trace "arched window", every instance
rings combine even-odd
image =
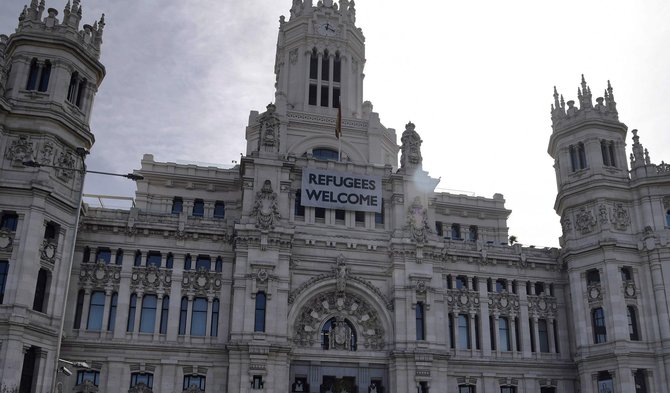
[[[155,329],[155,323],[157,307],[157,295],[144,295],[142,301],[142,306],[140,318],[140,322],[139,331],[145,333],[153,333]]]
[[[77,301],[75,311],[74,321],[73,328],[76,329],[80,329],[83,310],[84,299],[85,295],[85,291],[82,289],[78,291],[77,297]]]
[[[48,60],[47,59],[42,67],[39,84],[38,87],[38,91],[42,92],[46,92],[47,91],[50,78],[51,68],[52,68],[51,64],[52,63]]]
[[[423,302],[417,302],[415,309],[415,313],[416,335],[416,340],[425,340],[425,323],[424,306]]]
[[[352,323],[346,319],[340,319],[338,322],[338,318],[332,317],[324,324],[321,330],[321,345],[323,350],[336,349],[340,349],[352,351],[356,351],[357,347],[357,333]]]
[[[183,270],[188,271],[186,270],[191,270],[191,263],[192,265],[191,255],[189,254],[188,253],[185,257],[184,262],[184,266]]]
[[[50,279],[50,273],[44,269],[39,269],[35,292],[33,306],[33,310],[40,312],[44,312],[46,307],[48,296],[48,292],[47,292]]]
[[[123,249],[120,248],[116,250],[115,263],[117,265],[122,265],[123,259]]]
[[[222,259],[219,255],[219,257],[217,257],[215,264],[215,272],[222,272]]]
[[[182,297],[181,302],[180,308],[179,327],[179,335],[185,335],[186,331],[187,316],[188,310],[188,301],[187,297]]]
[[[215,298],[212,303],[212,307],[211,324],[210,336],[215,337],[219,336],[218,335],[218,326],[219,310],[220,304],[219,300]]]
[[[130,297],[129,305],[129,309],[127,321],[127,332],[133,332],[134,328],[135,316],[137,304],[137,295],[133,293]]]
[[[594,341],[596,344],[600,343],[604,343],[607,341],[607,337],[605,319],[604,310],[600,307],[599,307],[592,310],[592,322],[594,333]]]
[[[167,254],[166,259],[166,268],[171,269],[173,268],[174,261],[174,257],[172,253],[171,252]]]
[[[26,90],[35,90],[37,82],[39,71],[39,66],[38,62],[36,58],[33,58],[30,64],[30,66],[27,83],[26,86]]]
[[[573,172],[586,168],[587,164],[584,144],[581,142],[576,145],[572,145],[569,147],[571,163]]]
[[[172,214],[178,214],[182,212],[183,210],[183,199],[180,197],[174,197],[173,199],[171,211]]]
[[[93,291],[90,297],[89,310],[87,324],[87,330],[98,331],[102,330],[102,322],[104,313],[105,301],[105,292],[101,291]]]
[[[208,302],[206,298],[199,298],[194,298],[193,304],[193,308],[191,316],[191,327],[190,336],[206,336],[207,311],[208,307]]]
[[[326,148],[316,148],[312,150],[312,154],[313,158],[317,159],[324,160],[338,161],[339,157],[339,155],[338,151],[332,149]]]
[[[118,303],[118,293],[114,292],[111,297],[111,300],[109,312],[107,330],[110,331],[114,331],[115,324],[116,318],[116,314]]]
[[[630,340],[635,341],[639,341],[640,339],[638,327],[638,321],[636,307],[628,305],[627,308],[627,314],[628,324],[629,330]]]
[[[266,305],[266,294],[261,291],[256,294],[255,301],[255,316],[254,331],[259,332],[265,332]]]
[[[160,334],[165,334],[167,333],[167,329],[169,313],[169,296],[164,296],[162,300],[161,313],[161,318],[159,330]]]
[[[201,199],[195,199],[194,202],[192,210],[192,215],[198,217],[203,217],[204,215],[204,201]]]

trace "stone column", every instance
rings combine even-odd
[[[494,316],[494,327],[492,336],[492,340],[495,340],[496,346],[496,350],[495,350],[498,357],[500,357],[501,347],[500,349],[499,330],[499,316],[496,312],[493,316]]]
[[[85,288],[84,302],[83,303],[80,330],[87,330],[88,326],[88,317],[90,306],[91,294],[92,292],[90,288]]]
[[[476,318],[475,320],[476,313],[474,312],[470,312],[469,317],[470,317],[469,330],[470,335],[471,351],[473,354],[476,350],[476,326],[475,328]]]
[[[553,318],[549,318],[547,319],[547,323],[549,346],[549,352],[552,353],[556,353],[555,342],[555,337],[554,320]]]
[[[190,293],[187,297],[188,301],[187,314],[186,324],[185,329],[184,336],[189,338],[188,341],[190,341],[191,324],[192,318],[192,313],[194,296]]]
[[[162,301],[164,296],[163,293],[158,293],[157,295],[156,314],[156,319],[154,329],[154,336],[153,338],[155,342],[159,339],[160,331],[162,316]]]
[[[456,350],[460,349],[459,344],[459,315],[455,310],[452,314],[453,322],[452,326],[453,326],[454,347]]]
[[[213,295],[208,295],[207,298],[208,302],[206,326],[205,336],[211,336],[211,321],[212,317],[213,299]]]
[[[316,106],[321,106],[321,99],[322,77],[322,67],[323,53],[319,53],[318,55],[317,66],[317,89]]]
[[[101,337],[105,335],[106,333],[109,321],[109,316],[111,305],[111,296],[113,292],[111,289],[106,289],[105,292],[105,301],[102,321],[101,332]],[[118,305],[118,300],[117,303]]]
[[[513,356],[513,357],[517,357],[517,344],[516,340],[517,332],[517,317],[514,315],[510,315],[509,320],[509,329],[510,339],[511,349]]]
[[[540,352],[539,337],[538,318],[537,315],[532,317],[533,323],[533,327],[532,325],[533,333],[533,340],[534,344],[535,352],[538,353]]]
[[[329,105],[327,106],[331,108],[334,107],[333,96],[333,91],[334,69],[334,56],[330,55],[328,61],[329,59],[329,71],[328,80],[329,92],[328,99]]]
[[[136,338],[139,331],[139,327],[140,323],[142,306],[143,299],[143,295],[142,291],[137,293],[136,301],[135,314],[133,328],[133,337]]]

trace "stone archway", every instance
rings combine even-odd
[[[293,332],[293,339],[296,345],[302,347],[312,347],[320,343],[321,326],[328,320],[334,317],[346,319],[352,322],[358,333],[358,350],[384,350],[384,343],[385,331],[380,316],[370,304],[355,294],[331,291],[317,294],[301,307],[295,322]]]

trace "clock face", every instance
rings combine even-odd
[[[329,22],[324,22],[320,24],[319,24],[317,28],[317,32],[321,35],[326,36],[334,36],[337,34],[337,30],[335,26]]]

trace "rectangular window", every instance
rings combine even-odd
[[[99,386],[100,371],[91,370],[81,370],[77,372],[77,377],[76,384],[79,385],[83,384],[85,381],[89,381],[95,386]]]
[[[478,239],[478,227],[474,225],[473,225],[469,227],[468,237],[469,236],[469,241],[477,241]]]
[[[203,217],[204,215],[204,201],[201,199],[196,199],[194,202],[192,211],[192,215],[198,217]]]
[[[96,291],[91,293],[89,311],[87,325],[87,330],[98,331],[102,330],[102,322],[104,313],[105,301],[106,299],[105,292],[101,291]]]
[[[143,384],[150,389],[154,388],[153,387],[153,374],[147,373],[132,373],[131,376],[131,381],[130,388],[135,387],[140,384]]]
[[[612,377],[610,373],[606,371],[602,371],[598,373],[598,378],[597,382],[598,388],[598,393],[610,393],[614,392],[614,386]]]
[[[304,215],[305,209],[303,205],[302,207],[301,200],[301,190],[297,191],[295,196],[294,215],[297,217],[303,217]]]
[[[436,221],[435,224],[436,231],[436,235],[440,237],[443,237],[443,227],[442,222],[438,221]]]
[[[501,386],[500,390],[501,392],[502,393],[516,393],[517,391],[516,387],[514,386]]]
[[[596,269],[591,269],[586,272],[587,285],[592,285],[601,283],[600,282],[600,278],[599,271]]]
[[[207,271],[211,271],[211,260],[209,256],[207,255],[198,255],[198,256],[196,260],[196,270],[200,270],[203,269]]]
[[[150,266],[161,267],[161,263],[162,257],[161,253],[157,251],[149,251],[147,254],[146,262],[146,266],[148,267]]]
[[[40,312],[44,312],[46,307],[44,306],[48,303],[47,300],[47,292],[49,284],[49,273],[44,269],[39,269],[35,293],[34,297],[33,310]]]
[[[8,261],[0,261],[0,304],[3,304],[6,284],[8,273],[9,264]]]
[[[512,349],[511,347],[509,329],[509,320],[505,317],[500,317],[498,321],[499,327],[499,349],[502,351],[509,351]]]
[[[97,249],[96,258],[96,262],[101,262],[105,264],[110,264],[111,260],[111,250],[108,248],[99,248]]]
[[[312,79],[317,79],[318,77],[318,58],[317,53],[313,52],[310,58],[310,73],[309,78]]]
[[[365,212],[361,211],[356,211],[355,214],[355,222],[358,223],[365,223]]]
[[[219,309],[220,303],[218,299],[213,299],[212,306],[211,325],[210,336],[213,337],[217,337],[218,335],[218,327]]]
[[[501,293],[507,291],[507,284],[506,280],[502,279],[498,279],[495,283],[497,293]]]
[[[74,321],[73,326],[74,329],[80,329],[83,310],[84,299],[85,295],[85,291],[82,289],[78,291],[77,300],[75,311]]]
[[[114,331],[115,322],[116,318],[117,305],[118,301],[118,295],[116,292],[112,294],[111,298],[111,302],[109,312],[108,322],[107,329],[109,331]]]
[[[333,80],[335,82],[340,82],[341,80],[341,60],[339,56],[336,56],[334,61]]]
[[[266,294],[263,292],[257,292],[255,300],[255,318],[254,331],[259,332],[265,332],[266,307]]]
[[[137,304],[137,295],[135,294],[130,295],[129,309],[127,321],[127,332],[133,332],[134,328],[135,316]]]
[[[327,86],[323,86],[322,84],[321,89],[321,99],[320,106],[323,107],[328,107],[329,105],[329,87]]]
[[[467,278],[468,277],[459,275],[455,279],[455,283],[456,289],[467,289]]]
[[[216,218],[225,218],[225,206],[224,202],[220,201],[216,201],[215,204],[213,217]]]
[[[317,105],[317,85],[314,84],[310,84],[309,87],[308,104],[313,106]]]
[[[606,326],[604,313],[603,309],[599,307],[592,310],[592,319],[594,334],[594,341],[596,344],[603,343],[607,342]]]
[[[179,322],[179,335],[185,335],[186,333],[186,325],[187,321],[188,305],[189,302],[186,296],[181,299],[180,311]]]
[[[201,391],[205,391],[205,384],[206,380],[205,376],[197,375],[184,375],[183,391],[193,387]]]
[[[458,314],[458,349],[471,349],[470,335],[469,320],[469,315],[465,314]]]
[[[345,210],[338,209],[336,210],[335,211],[335,219],[339,221],[344,221],[345,219]]]
[[[18,220],[18,214],[11,212],[3,212],[0,221],[0,229],[5,229],[11,232],[16,231]]]
[[[183,199],[180,197],[174,197],[171,212],[173,214],[180,214],[183,210]]]
[[[157,307],[157,295],[144,295],[142,301],[142,307],[141,311],[139,331],[143,333],[153,333],[155,328],[155,324]]]
[[[476,393],[474,385],[459,385],[459,388],[458,393]]]
[[[330,80],[330,56],[327,55],[327,53],[322,57],[321,78],[322,81],[326,81]]]
[[[207,313],[208,307],[208,302],[206,298],[195,298],[193,302],[192,318],[191,323],[191,336],[205,336],[206,334]]]
[[[422,302],[418,302],[415,307],[416,332],[416,339],[421,341],[425,339],[425,324],[424,305]]]
[[[451,229],[451,239],[456,240],[460,240],[461,238],[461,228],[459,224],[452,224]]]
[[[640,340],[638,331],[637,320],[636,310],[634,306],[627,306],[627,315],[629,331],[629,336],[630,340],[635,341]]]
[[[340,89],[335,87],[333,89],[332,98],[333,108],[339,108],[340,106]]]
[[[452,313],[449,313],[448,318],[449,341],[449,347],[451,348],[455,348],[455,333],[454,318]]]
[[[535,332],[534,328],[535,326],[534,322],[532,318],[529,318],[530,337],[531,351],[532,352],[536,352],[537,350],[535,343]]]
[[[546,319],[538,319],[538,332],[540,348],[540,352],[546,353],[550,352],[549,348],[548,325]]]
[[[646,371],[643,369],[637,369],[634,373],[635,393],[646,393],[648,392],[647,387],[647,382]]]
[[[317,219],[321,219],[321,220],[325,219],[325,208],[321,208],[317,207],[315,209],[315,218]]]
[[[496,336],[495,326],[494,319],[494,318],[491,314],[489,317],[490,339],[491,348],[492,350],[496,350],[496,341],[497,343]]]
[[[169,296],[165,296],[162,300],[161,313],[161,319],[160,323],[159,332],[161,334],[165,334],[167,333],[167,329],[169,312]]]

